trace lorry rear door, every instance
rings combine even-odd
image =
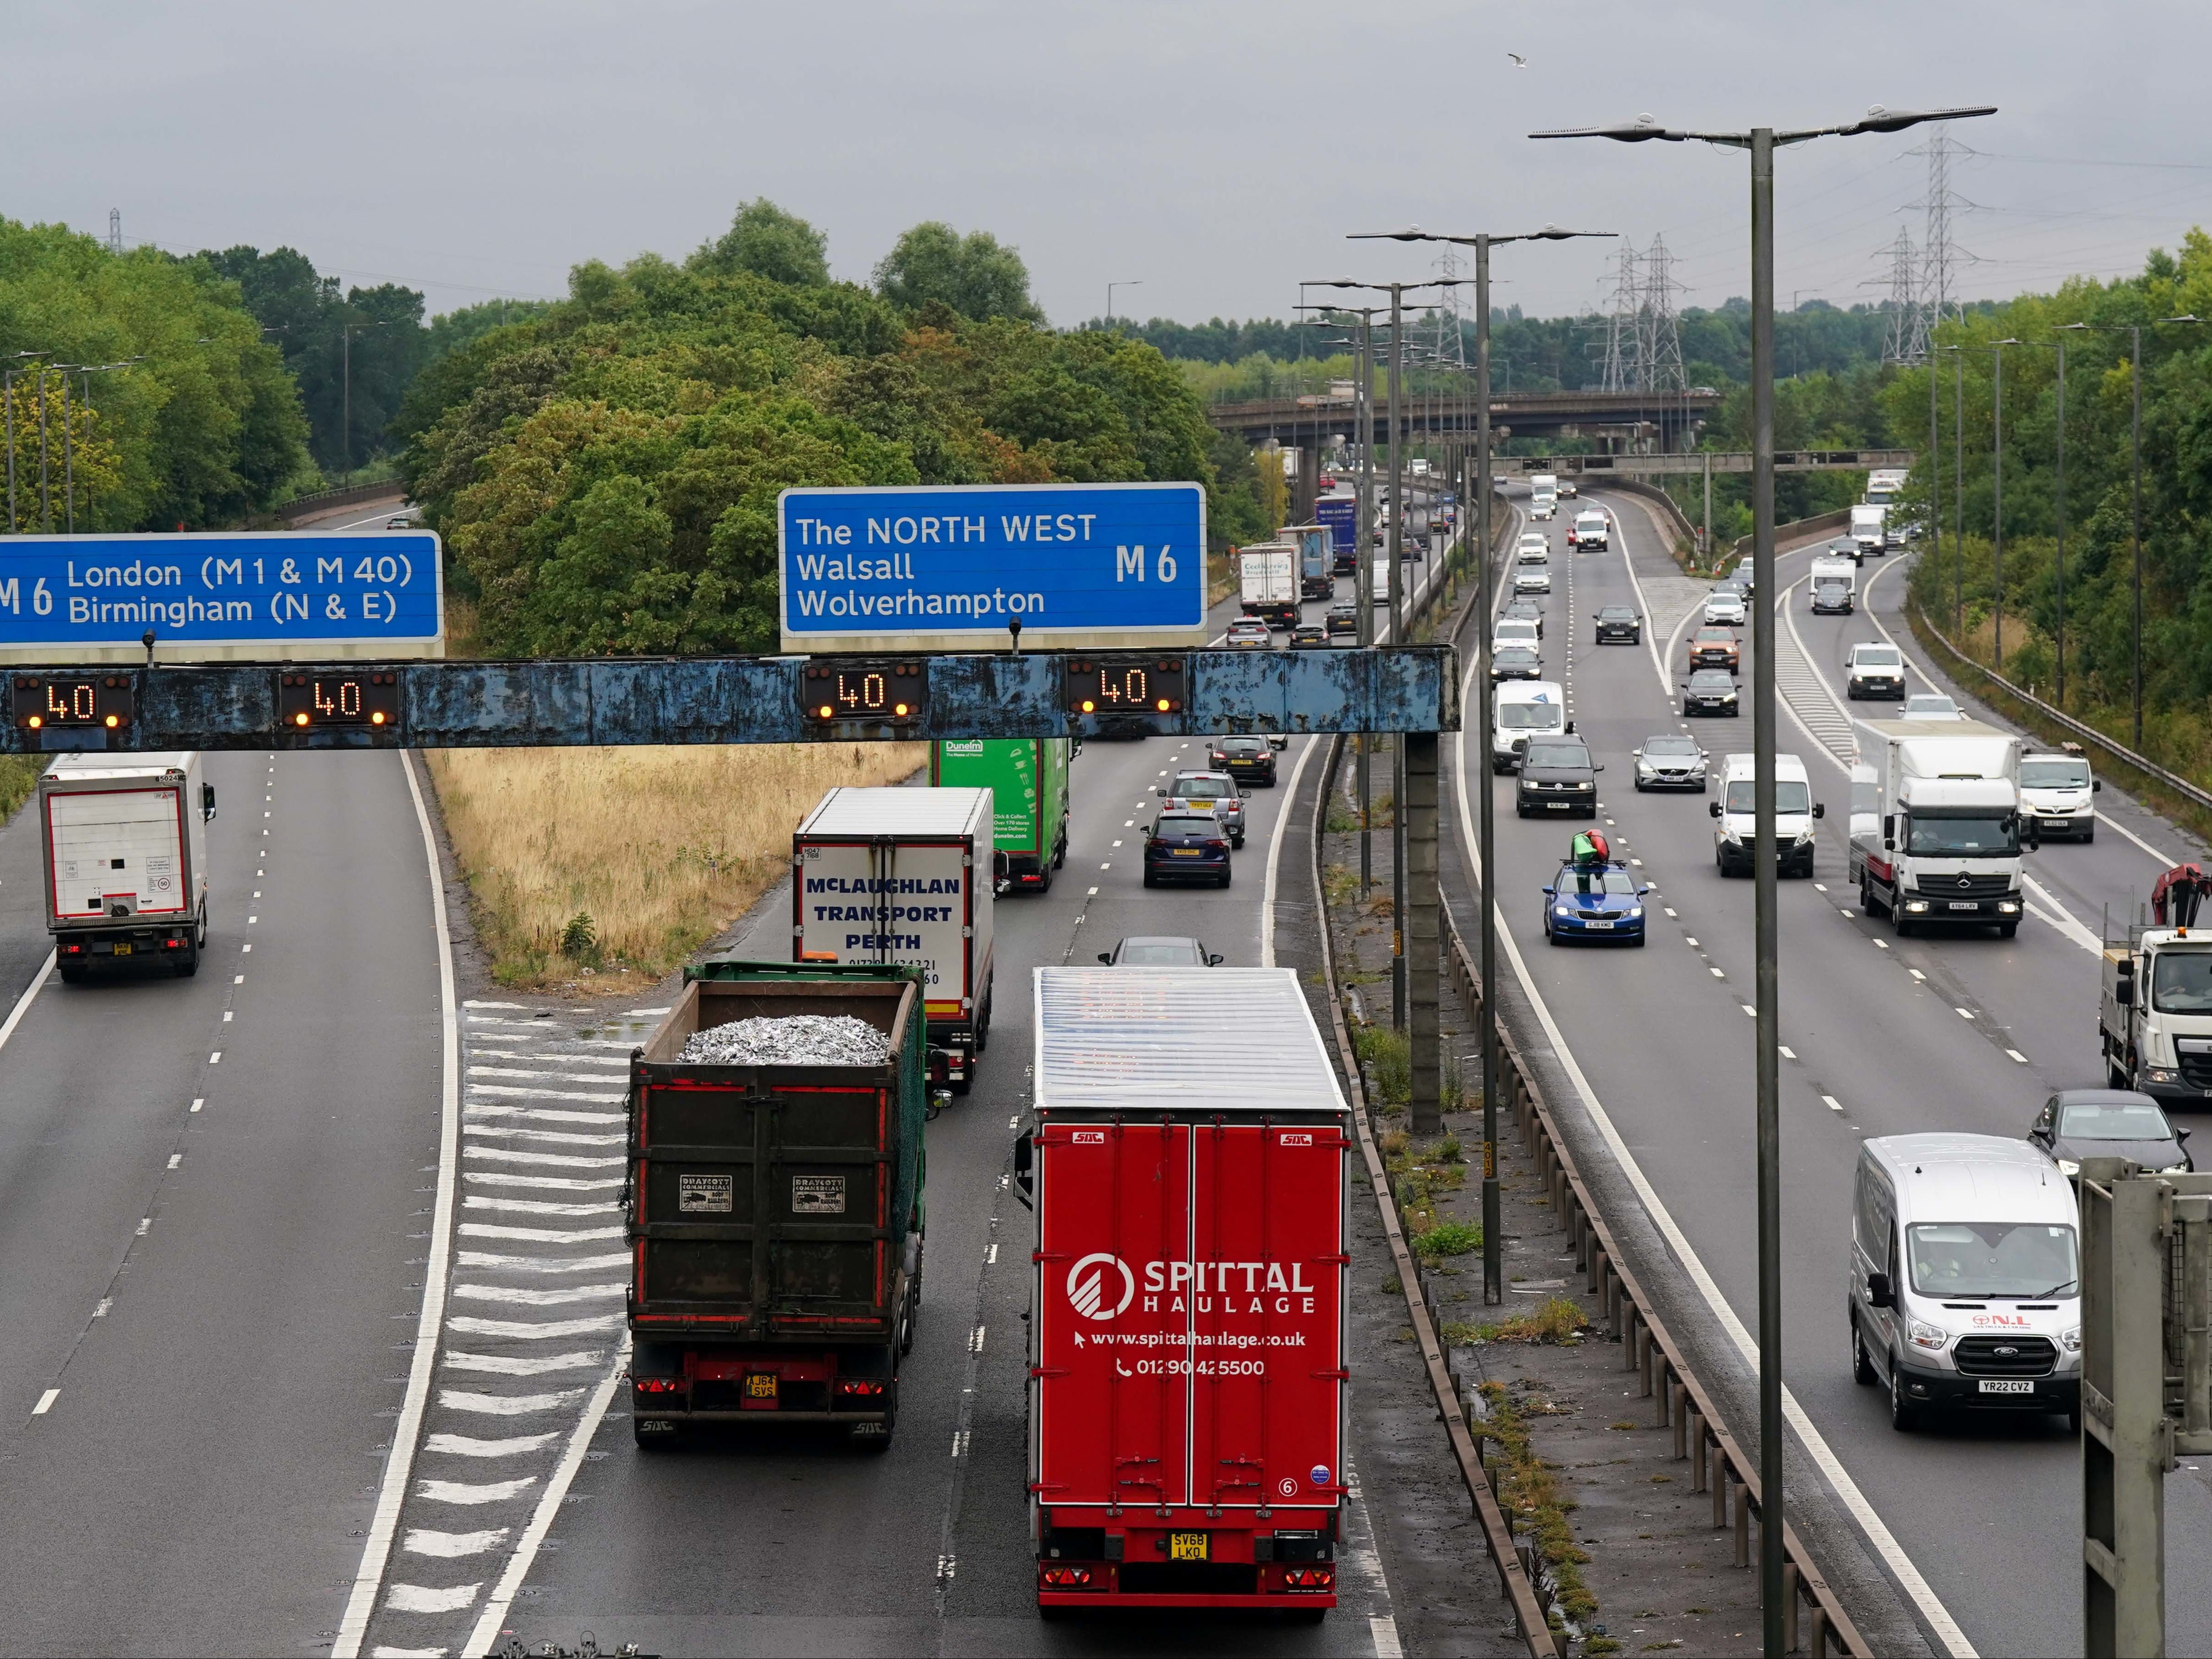
[[[46,796],[50,907],[56,919],[107,915],[117,902],[125,905],[125,915],[181,915],[191,908],[184,862],[183,790],[175,785],[153,787],[55,791]]]
[[[1049,1505],[1150,1504],[1251,1510],[1263,1506],[1334,1507],[1342,1491],[1343,1135],[1336,1125],[1047,1124],[1037,1135],[1040,1230],[1036,1424],[1039,1501]]]
[[[804,842],[799,852],[797,960],[890,963],[922,968],[927,1012],[933,1018],[959,1018],[970,989],[970,871],[967,847],[960,842],[899,842],[883,839]]]

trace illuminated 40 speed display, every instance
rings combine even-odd
[[[11,677],[11,705],[14,724],[21,730],[37,731],[51,728],[97,728],[112,731],[128,727],[133,720],[136,687],[131,675],[118,673],[97,676],[17,675]]]
[[[819,727],[848,721],[904,727],[919,726],[926,718],[927,694],[927,663],[921,659],[848,659],[809,663],[800,678],[801,714],[809,724]]]
[[[1121,714],[1165,715],[1181,714],[1186,702],[1188,674],[1183,657],[1153,654],[1119,653],[1112,655],[1069,657],[1064,665],[1066,707],[1071,714],[1098,716]]]
[[[278,707],[280,727],[294,731],[330,726],[397,727],[400,715],[399,676],[396,670],[382,669],[352,672],[286,671],[279,675]]]

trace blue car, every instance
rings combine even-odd
[[[1629,870],[1620,864],[1583,865],[1564,863],[1553,882],[1542,889],[1545,898],[1544,931],[1548,942],[1555,945],[1578,939],[1612,941],[1643,946],[1646,938],[1644,896],[1650,888],[1638,884]]]

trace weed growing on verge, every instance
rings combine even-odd
[[[1479,1386],[1491,1410],[1483,1431],[1502,1452],[1505,1464],[1499,1486],[1499,1502],[1516,1516],[1517,1529],[1530,1534],[1555,1586],[1555,1605],[1560,1613],[1579,1625],[1587,1625],[1599,1606],[1579,1571],[1590,1559],[1575,1542],[1568,1516],[1576,1505],[1562,1496],[1553,1471],[1535,1453],[1517,1405],[1503,1384],[1486,1381]]]

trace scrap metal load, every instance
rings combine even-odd
[[[687,1039],[678,1060],[684,1065],[808,1065],[867,1066],[881,1064],[890,1053],[885,1035],[863,1020],[848,1016],[793,1015],[740,1019],[698,1031]]]

